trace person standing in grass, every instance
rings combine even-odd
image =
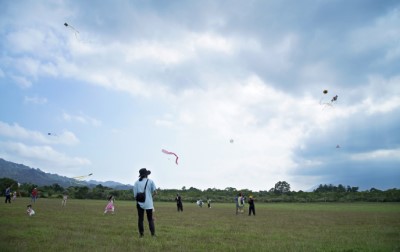
[[[244,211],[243,209],[244,207],[244,199],[242,193],[240,192],[235,199],[236,203],[236,214],[241,213],[245,212]]]
[[[249,216],[250,216],[252,212],[255,217],[255,211],[254,198],[251,196],[249,196],[249,201],[248,199],[249,207]]]
[[[37,198],[38,193],[37,188],[35,188],[32,190],[31,197],[31,202],[35,203],[35,202]]]
[[[5,203],[11,203],[11,187],[7,187],[5,191]]]
[[[208,208],[211,208],[211,199],[209,198],[207,198],[207,202]]]
[[[145,200],[141,203],[138,199],[136,205],[138,216],[138,226],[140,238],[144,237],[144,213],[146,210],[147,219],[149,224],[149,228],[152,236],[155,237],[155,228],[153,216],[153,211],[154,207],[153,202],[153,196],[157,194],[155,183],[147,176],[151,174],[151,171],[146,169],[147,168],[143,168],[139,170],[139,179],[135,183],[133,188],[134,198],[137,199],[138,192],[139,193],[145,192]]]
[[[182,199],[180,195],[178,193],[175,199],[175,200],[177,203],[177,210],[178,212],[181,211],[183,212],[183,208]]]
[[[67,202],[68,196],[68,195],[65,191],[63,195],[62,206],[65,207]]]

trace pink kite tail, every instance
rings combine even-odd
[[[176,159],[175,163],[178,165],[178,158],[177,154],[176,154],[173,152],[168,151],[164,149],[162,149],[162,152],[166,154],[173,155],[177,158]]]

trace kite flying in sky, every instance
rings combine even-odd
[[[79,31],[77,30],[72,26],[67,23],[64,23],[64,26],[71,29],[74,33],[76,38],[79,40],[78,35],[79,35]]]
[[[93,175],[93,173],[89,173],[91,174],[80,176],[72,177],[72,178],[77,180],[81,180],[85,179],[85,178]]]
[[[178,158],[177,154],[174,153],[166,150],[164,149],[162,149],[162,152],[169,155],[174,155],[176,158],[175,162],[178,166]]]
[[[320,101],[320,105],[322,105],[325,107],[323,108],[330,106],[328,107],[333,107],[333,102],[334,104],[337,100],[338,99],[338,95],[333,96],[330,101],[328,99],[327,101],[326,95],[328,94],[328,90],[324,90],[323,92],[324,96],[322,97]]]

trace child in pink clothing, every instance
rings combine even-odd
[[[114,214],[114,196],[110,196],[108,199],[108,203],[105,208],[104,214],[109,213],[107,212],[112,212],[110,213]]]

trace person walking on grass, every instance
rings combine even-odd
[[[105,208],[104,214],[109,213],[107,212],[111,212],[111,214],[114,214],[114,196],[109,196],[108,199],[108,203]]]
[[[157,193],[155,183],[147,176],[151,174],[151,171],[146,169],[147,168],[143,168],[139,170],[139,178],[134,184],[133,190],[134,196],[137,202],[136,206],[138,215],[138,225],[139,235],[141,239],[144,235],[144,212],[146,212],[148,222],[150,231],[152,236],[155,237],[155,226],[153,216],[153,211],[154,207],[153,202],[153,198]],[[141,193],[145,193],[143,198]]]
[[[255,217],[255,211],[254,198],[251,196],[250,196],[248,201],[249,205],[249,215],[248,213],[249,217],[251,214],[252,212]]]
[[[182,199],[180,195],[178,193],[175,199],[175,200],[177,203],[177,210],[178,212],[181,211],[183,212],[183,208]]]

